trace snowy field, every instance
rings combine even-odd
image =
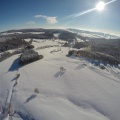
[[[108,67],[107,69],[103,70],[93,65],[89,62],[81,58],[74,58],[66,56],[68,52],[69,48],[65,47],[51,47],[43,49],[36,49],[43,46],[57,45],[60,46],[59,41],[41,40],[34,40],[38,42],[33,42],[34,48],[39,54],[44,56],[43,59],[21,67],[18,64],[18,59],[20,55],[15,55],[8,59],[0,63],[0,103],[1,111],[0,115],[1,119],[5,118],[11,120],[71,120],[120,120],[120,70],[114,67]],[[6,107],[9,102],[11,102],[11,107],[14,112],[9,118],[6,118],[6,111]],[[17,74],[21,74],[19,78],[15,78]],[[36,94],[35,89],[39,90]],[[58,51],[56,52],[49,53],[52,51]],[[61,49],[61,51],[58,50]]]
[[[1,33],[1,35],[7,35],[18,34],[22,34],[22,32],[9,32],[11,33],[3,32],[5,33]]]

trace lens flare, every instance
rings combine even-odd
[[[76,20],[73,18],[76,18],[86,14],[92,12],[96,10],[101,11],[103,11],[105,7],[109,4],[113,3],[114,2],[118,0],[111,0],[111,1],[104,3],[106,2],[100,1],[96,6],[96,7],[85,11],[74,14],[68,16],[63,19],[67,19],[72,18],[74,19],[72,20],[66,24],[64,25],[66,26],[74,22]]]
[[[105,7],[105,3],[102,1],[101,1],[96,5],[96,9],[99,11],[103,11]]]

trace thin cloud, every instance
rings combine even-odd
[[[33,17],[38,18],[47,18],[47,16],[43,15],[36,15]]]
[[[31,25],[37,24],[33,21],[29,21],[29,22],[26,23],[29,24],[33,24]]]
[[[36,15],[33,17],[38,18],[42,18],[46,20],[48,24],[54,24],[58,22],[57,19],[57,17],[52,17],[44,15]]]

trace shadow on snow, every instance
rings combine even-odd
[[[33,94],[29,97],[28,97],[24,104],[29,102],[29,101],[33,99],[38,95]]]
[[[21,66],[19,64],[19,58],[18,58],[14,60],[12,64],[8,70],[9,71],[14,71],[18,70]]]

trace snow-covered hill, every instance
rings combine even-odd
[[[107,70],[103,70],[93,65],[87,61],[82,58],[68,57],[66,56],[68,52],[69,48],[65,47],[61,47],[59,40],[54,41],[46,40],[47,41],[36,40],[32,43],[35,47],[35,50],[40,54],[44,56],[43,59],[21,67],[18,64],[18,59],[20,55],[15,55],[8,59],[0,63],[0,106],[2,106],[1,119],[6,116],[6,109],[8,105],[7,103],[11,102],[11,107],[14,112],[8,119],[21,120],[120,120],[120,70],[117,68],[108,66]],[[39,49],[40,47],[45,46],[49,46],[52,45],[58,46],[60,47],[50,47],[43,49]],[[15,78],[17,74],[21,74],[19,78]],[[34,92],[37,90],[38,93]]]
[[[71,28],[67,29],[71,32],[76,33],[85,37],[96,38],[100,38],[113,39],[119,39],[120,37],[119,35],[112,33],[98,32],[88,30],[76,29],[69,29]]]

